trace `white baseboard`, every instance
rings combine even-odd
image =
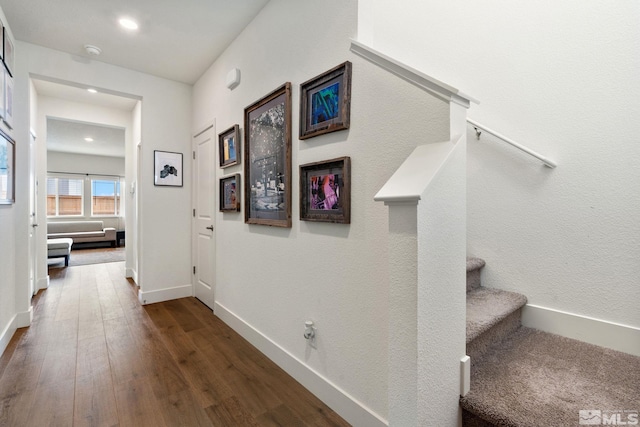
[[[50,279],[48,275],[46,277],[40,278],[37,281],[37,288],[36,292],[40,290],[48,289],[50,283]]]
[[[136,270],[131,268],[127,268],[125,271],[125,277],[133,279],[133,280],[136,284],[138,283],[137,272]]]
[[[33,308],[31,305],[28,310],[24,312],[17,313],[14,319],[15,324],[17,328],[21,328],[30,326],[32,322],[33,318]]]
[[[522,318],[522,325],[596,345],[635,355],[640,357],[640,328],[615,323],[534,305],[527,304],[523,309]]]
[[[32,307],[29,307],[29,310],[25,312],[21,312],[16,314],[4,329],[0,335],[0,356],[2,356],[15,332],[19,328],[30,326],[33,318],[33,311]]]
[[[193,296],[193,287],[191,284],[182,286],[146,292],[139,290],[138,297],[141,304],[145,305],[182,298]]]
[[[0,356],[2,356],[15,332],[17,328],[15,324],[15,315],[13,318],[4,329],[0,335]]]
[[[315,371],[219,303],[215,302],[214,312],[217,316],[300,383],[347,421],[355,427],[388,427],[388,422],[384,420],[330,381]]]

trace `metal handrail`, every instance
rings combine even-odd
[[[490,134],[517,148],[526,153],[538,159],[544,163],[544,165],[550,168],[554,168],[558,165],[555,162],[524,146],[485,126],[471,119],[467,118],[467,122],[474,126],[476,133],[477,138],[480,139],[481,132],[477,129],[481,129]]]

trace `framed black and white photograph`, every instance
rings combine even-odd
[[[159,186],[164,186],[183,187],[183,154],[181,153],[170,152],[154,150],[154,185]]]
[[[244,155],[245,223],[291,228],[291,184],[292,180],[291,159],[291,83],[287,83],[245,108],[244,123],[245,128]]]
[[[219,210],[222,212],[240,212],[240,174],[235,174],[230,176],[221,178],[219,188]]]
[[[218,135],[219,141],[219,163],[221,168],[223,168],[234,165],[239,164],[240,140],[240,136],[239,125],[236,124]]]
[[[7,31],[7,27],[3,26],[2,32],[3,36],[3,62],[9,74],[9,75],[13,76],[14,64],[14,47],[13,42],[10,37]]]
[[[351,62],[347,61],[302,84],[300,88],[300,124],[299,139],[303,140],[312,137],[349,128],[350,122],[351,81],[352,67]]]
[[[330,160],[300,165],[300,219],[305,221],[328,222],[333,223],[350,224],[351,190],[351,172],[350,157],[343,157]]]
[[[10,137],[3,132],[0,131],[0,204],[13,204],[15,201],[15,143]]]

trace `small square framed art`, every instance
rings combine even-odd
[[[219,164],[222,169],[233,165],[239,164],[240,144],[240,135],[239,126],[237,124],[219,134]]]
[[[325,72],[301,85],[300,112],[300,124],[299,139],[303,140],[312,137],[349,128],[350,121],[351,81],[352,63],[347,61],[332,69]]]
[[[181,153],[170,152],[154,150],[154,186],[162,186],[183,187],[183,154]]]
[[[240,212],[240,174],[235,174],[230,176],[224,177],[219,180],[219,210],[222,212]]]
[[[351,166],[350,157],[343,157],[330,160],[300,165],[300,220],[311,221],[350,224],[351,197]]]

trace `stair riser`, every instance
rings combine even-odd
[[[496,425],[492,423],[486,421],[478,417],[474,414],[464,409],[462,411],[462,427],[496,427]]]
[[[466,353],[471,359],[471,365],[472,375],[476,365],[484,356],[491,347],[499,343],[511,334],[520,328],[521,324],[521,317],[522,307],[509,315],[490,329],[479,336],[468,344],[466,348]]]
[[[481,286],[481,269],[476,269],[471,271],[467,272],[466,291],[467,292],[477,289]]]

